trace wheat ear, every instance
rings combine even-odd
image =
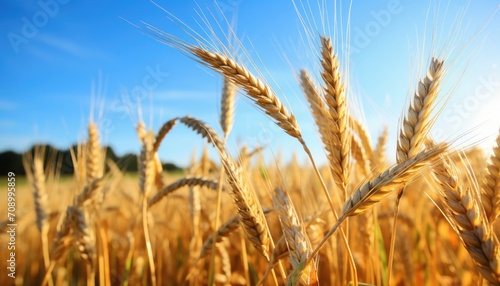
[[[332,163],[334,159],[333,156],[335,150],[331,140],[330,139],[330,128],[329,123],[331,120],[331,116],[327,109],[324,101],[316,87],[312,81],[307,71],[301,69],[300,76],[300,80],[301,86],[308,102],[309,103],[309,107],[313,116],[326,152],[329,160]],[[330,166],[333,174],[334,170],[334,166],[331,163]]]
[[[74,242],[74,238],[71,234],[71,232],[74,227],[73,215],[72,214],[73,207],[69,206],[66,211],[63,215],[58,225],[56,235],[51,248],[50,264],[46,271],[46,273],[41,285],[44,286],[50,281],[51,274],[58,260],[60,260],[68,250]]]
[[[481,275],[487,280],[490,285],[500,285],[500,256],[497,239],[491,231],[491,228],[485,215],[481,208],[481,203],[478,196],[469,188],[464,190],[458,180],[458,173],[452,162],[447,159],[443,159],[440,163],[435,166],[433,170],[446,209],[445,213],[452,225],[459,235],[465,247],[469,253]]]
[[[368,158],[372,158],[374,152],[370,138],[370,137],[367,130],[363,124],[362,125],[361,121],[349,115],[349,119],[350,125],[352,129],[359,138],[365,153]]]
[[[172,128],[176,125],[178,118],[174,118],[164,123],[158,132],[155,139],[153,148],[154,152],[157,152],[161,143],[166,135],[169,133]]]
[[[486,214],[491,224],[497,219],[500,214],[500,133],[496,139],[496,145],[493,147],[491,156],[483,177],[482,188],[482,201]]]
[[[86,157],[87,181],[90,182],[101,177],[101,152],[99,140],[99,132],[97,126],[92,122],[90,122],[88,128],[88,135],[87,150]]]
[[[89,264],[93,269],[96,254],[95,245],[95,240],[91,229],[88,224],[88,219],[82,207],[68,207],[68,213],[73,224],[72,225],[73,235],[77,244],[82,259],[87,260]]]
[[[100,189],[102,188],[103,182],[103,178],[98,178],[91,181],[85,186],[80,194],[75,198],[76,204],[76,205],[81,206],[86,206],[91,204],[97,200],[99,193]]]
[[[230,193],[236,206],[237,207],[240,221],[248,238],[255,248],[269,261],[269,252],[270,238],[268,232],[267,223],[260,204],[255,196],[254,192],[249,190],[241,174],[242,170],[236,167],[233,159],[222,153],[220,153],[222,162],[227,176],[227,180],[230,187]]]
[[[146,197],[150,194],[155,180],[155,168],[153,148],[154,144],[154,136],[151,132],[147,132],[144,138],[139,159],[139,165],[138,169],[139,173],[139,185],[141,193]]]
[[[225,77],[224,78],[223,85],[223,89],[221,99],[221,107],[220,124],[224,134],[225,139],[231,130],[233,125],[234,113],[235,103],[235,99],[237,91],[237,86],[231,81]]]
[[[410,159],[391,168],[382,173],[356,190],[344,205],[342,214],[346,216],[351,216],[359,214],[365,211],[380,201],[392,192],[393,190],[398,189],[403,185],[407,184],[413,177],[419,173],[430,163],[432,163],[438,159],[440,154],[441,154],[447,150],[447,145],[443,143],[429,150],[420,153]]]
[[[307,264],[305,263],[308,259],[311,253],[311,245],[303,226],[302,222],[300,221],[293,204],[289,197],[281,188],[277,187],[273,197],[273,205],[278,215],[289,252],[293,273],[288,279],[291,280],[297,279],[303,284],[309,285],[317,283],[317,275],[314,263],[312,261]]]
[[[223,151],[225,148],[222,140],[212,128],[202,121],[196,118],[193,118],[189,116],[184,117],[179,119],[181,123],[182,123],[196,132],[206,139],[218,150]]]
[[[217,229],[217,235],[215,236],[213,234],[208,238],[204,242],[200,252],[199,259],[203,258],[210,253],[214,243],[214,236],[215,238],[216,236],[215,243],[221,242],[224,238],[229,236],[232,233],[237,230],[240,225],[240,223],[239,216],[234,216],[227,221],[223,224]]]
[[[388,169],[363,185],[353,192],[351,196],[343,206],[341,215],[333,227],[331,228],[322,241],[314,251],[313,256],[316,255],[319,250],[345,219],[350,216],[354,216],[362,213],[369,209],[386,197],[401,186],[405,184],[417,175],[430,164],[434,163],[439,157],[443,153],[448,149],[447,145],[443,143],[427,151],[422,152],[410,159],[393,167]]]
[[[178,189],[183,188],[181,187],[188,186],[192,187],[196,186],[205,187],[212,190],[217,190],[218,186],[217,182],[210,179],[205,178],[201,177],[194,177],[190,178],[183,178],[176,181],[167,186],[157,193],[149,200],[148,204],[149,208],[158,203],[164,197]]]
[[[142,196],[142,224],[149,264],[152,285],[156,286],[156,273],[153,253],[149,231],[148,222],[148,206],[147,201],[153,187],[155,181],[156,171],[155,173],[154,148],[154,134],[151,132],[147,132],[144,136],[139,161],[139,185]]]
[[[417,84],[417,89],[411,102],[406,115],[403,120],[397,143],[396,162],[401,163],[416,155],[421,150],[434,121],[432,119],[431,114],[435,107],[435,102],[441,88],[440,85],[444,74],[443,65],[443,61],[432,58],[426,77]],[[387,284],[390,284],[391,275],[397,228],[397,218],[399,210],[399,204],[405,188],[401,188],[398,192],[395,204],[394,219],[393,227],[388,259],[388,279]]]
[[[41,236],[43,259],[45,268],[48,269],[50,264],[50,258],[48,236],[50,226],[49,224],[47,212],[49,212],[46,187],[46,178],[44,168],[44,150],[39,150],[39,148],[35,148],[35,153],[33,157],[24,154],[23,162],[28,179],[32,183],[34,204],[35,204],[36,224]],[[52,279],[48,282],[53,285]]]
[[[37,227],[40,232],[47,226],[47,213],[48,209],[47,200],[47,194],[45,186],[45,175],[43,163],[43,159],[35,155],[32,162],[33,166],[32,176],[33,195],[35,204],[36,220]]]
[[[227,78],[223,77],[224,82],[223,83],[224,86],[221,98],[221,105],[220,124],[224,134],[223,141],[224,145],[228,137],[233,124],[234,110],[234,105],[236,93],[236,85]],[[217,229],[219,228],[222,205],[222,184],[218,185],[216,205],[215,216],[215,225],[214,229],[213,236],[216,241],[217,237]],[[213,244],[211,257],[210,262],[210,272],[211,276],[208,284],[212,284],[213,275],[214,271],[213,271],[215,255],[215,244]],[[224,180],[224,166],[221,166],[218,181],[221,182]]]
[[[331,117],[329,128],[329,137],[335,149],[332,155],[330,163],[333,167],[333,174],[335,182],[341,191],[343,196],[343,201],[347,196],[347,185],[349,181],[349,152],[350,146],[349,139],[349,135],[347,131],[348,122],[347,107],[345,91],[345,87],[341,80],[341,74],[339,68],[339,63],[336,55],[333,50],[331,39],[325,37],[321,37],[321,63],[322,67],[321,76],[324,82],[324,90],[326,103]]]
[[[378,137],[376,146],[372,156],[370,159],[371,163],[371,166],[377,170],[381,170],[381,169],[385,168],[386,162],[387,160],[386,155],[386,151],[388,135],[388,129],[384,128],[382,133]]]
[[[289,113],[285,107],[269,86],[265,84],[251,73],[245,66],[237,63],[232,59],[224,55],[208,51],[198,47],[191,46],[186,48],[204,63],[227,78],[246,91],[246,95],[251,99],[268,115],[275,120],[277,124],[287,133],[293,137],[298,138],[302,136],[294,115]]]
[[[357,163],[360,167],[362,173],[361,174],[365,176],[369,174],[371,170],[370,161],[368,155],[366,153],[362,143],[361,143],[359,139],[352,137],[351,140],[351,153],[353,157],[356,161]]]
[[[433,122],[431,116],[431,114],[434,109],[434,104],[440,90],[440,86],[443,76],[443,61],[433,58],[431,61],[426,77],[418,83],[417,89],[402,124],[398,140],[396,157],[398,164],[416,155],[421,149]]]

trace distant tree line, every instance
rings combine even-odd
[[[77,156],[77,146],[73,146],[72,149],[60,150],[49,145],[36,145],[25,152],[34,154],[35,148],[45,148],[45,165],[54,164],[59,167],[61,174],[70,175],[74,173],[73,161],[70,150],[73,150]],[[6,151],[1,153],[0,154],[0,176],[6,176],[8,172],[13,172],[17,175],[25,175],[26,173],[23,164],[23,154],[18,153],[11,151]],[[126,154],[123,156],[117,156],[111,147],[106,147],[106,161],[110,160],[116,163],[121,170],[125,172],[137,172],[138,166],[137,154]],[[176,172],[182,169],[172,163],[163,163],[163,169],[168,172]]]

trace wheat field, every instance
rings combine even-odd
[[[70,179],[60,177],[60,163],[39,147],[23,156],[27,174],[26,184],[18,181],[16,197],[18,211],[15,281],[2,274],[0,285],[460,285],[500,285],[500,256],[497,221],[500,214],[500,134],[491,141],[489,150],[457,144],[452,140],[438,141],[429,134],[448,95],[443,90],[454,61],[444,53],[437,53],[424,62],[425,69],[411,93],[408,104],[403,107],[400,129],[390,131],[397,134],[396,151],[388,148],[388,129],[372,139],[367,126],[354,110],[352,94],[341,68],[346,57],[339,57],[333,36],[312,34],[317,70],[304,69],[295,71],[319,138],[304,138],[300,124],[284,99],[251,64],[244,62],[229,46],[215,47],[194,33],[189,34],[195,41],[185,40],[145,23],[141,28],[157,40],[175,48],[219,75],[222,81],[220,109],[220,126],[210,126],[196,117],[178,114],[154,131],[140,118],[134,127],[142,149],[137,150],[138,175],[125,173],[113,161],[107,161],[97,122],[88,122],[85,141],[72,151],[74,174]],[[269,160],[262,151],[266,146],[243,146],[236,152],[229,150],[228,142],[234,122],[238,120],[235,103],[237,97],[243,97],[287,134],[289,140],[298,143],[309,162],[300,163],[294,154],[281,154]],[[169,131],[179,128],[192,131],[206,144],[203,154],[188,161],[183,174],[171,174],[163,169],[158,151],[169,138]],[[323,145],[326,164],[319,164],[308,144],[316,139]],[[8,221],[2,221],[0,239],[2,246],[9,243]],[[2,258],[0,265],[2,272],[9,267],[9,262]],[[209,151],[216,151],[217,161],[210,158]],[[7,210],[1,209],[0,217],[7,217]]]

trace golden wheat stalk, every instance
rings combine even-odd
[[[435,165],[433,171],[445,208],[445,214],[462,241],[462,242],[469,253],[481,275],[492,285],[500,285],[500,254],[496,237],[491,231],[491,227],[485,214],[478,194],[474,193],[472,189],[468,187],[464,189],[458,180],[459,175],[453,163],[448,158],[444,158],[441,162]]]
[[[321,67],[322,65],[321,75],[325,86],[323,87],[325,95],[326,104],[331,117],[328,135],[335,149],[332,153],[330,164],[333,166],[333,172],[334,180],[341,191],[343,201],[347,196],[347,186],[349,182],[349,158],[350,140],[348,132],[348,119],[346,97],[344,84],[342,83],[337,56],[334,52],[331,39],[325,37],[321,37]]]
[[[142,198],[142,219],[143,235],[144,235],[150,272],[152,285],[156,286],[156,271],[148,224],[148,198],[153,188],[156,176],[154,152],[155,135],[151,132],[146,132],[146,134],[139,134],[139,137],[143,137],[142,145],[138,163],[139,181],[139,187]]]
[[[46,188],[46,177],[44,167],[44,162],[45,152],[44,148],[35,147],[34,154],[26,155],[23,156],[23,162],[29,182],[31,182],[33,190],[33,198],[35,207],[36,221],[37,228],[40,233],[42,245],[42,250],[44,265],[47,270],[50,265],[50,258],[48,234],[50,226],[49,221],[48,212],[50,212],[48,205],[48,196]],[[48,282],[53,285],[52,280]]]
[[[32,177],[33,194],[35,206],[36,220],[36,226],[41,233],[43,228],[47,227],[47,217],[48,205],[46,188],[45,175],[43,163],[43,159],[36,155],[35,156],[32,161],[32,172],[28,172]]]

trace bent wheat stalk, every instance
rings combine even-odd
[[[206,178],[200,177],[193,177],[191,178],[183,178],[176,181],[167,186],[163,189],[157,193],[150,199],[149,198],[148,207],[152,207],[160,201],[166,196],[178,189],[179,189],[185,186],[191,186],[189,187],[198,186],[205,187],[212,190],[218,190],[218,182]]]
[[[162,125],[162,126],[158,132],[155,139],[153,148],[154,152],[157,152],[164,138],[176,124],[178,119],[179,118],[173,118]]]

